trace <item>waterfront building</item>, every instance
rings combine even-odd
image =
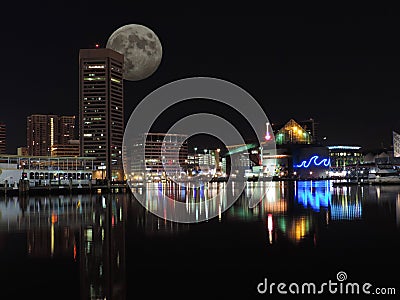
[[[221,167],[221,174],[223,175],[227,174],[227,161],[226,157],[221,157],[220,165]]]
[[[51,146],[56,143],[58,143],[58,138],[57,134],[58,128],[58,115],[47,115],[35,114],[27,117],[27,144],[28,154],[34,156],[49,156],[50,154]]]
[[[310,133],[300,126],[297,122],[292,119],[291,119],[280,129],[276,132],[275,137],[276,143],[277,145],[290,144],[311,144],[312,140]]]
[[[275,136],[276,143],[277,145],[288,144],[312,144],[318,142],[317,137],[317,125],[314,119],[310,118],[310,119],[298,122],[291,118],[287,123],[283,124],[272,124],[272,129]]]
[[[330,165],[330,161],[328,148],[322,146],[312,134],[317,134],[316,123],[311,119],[300,122],[291,119],[280,128],[275,124],[266,123],[266,132],[265,139],[260,146],[256,144],[237,145],[227,147],[231,153],[239,153],[242,155],[238,156],[235,165],[240,166],[239,170],[231,170],[237,172],[243,171],[246,176],[253,176],[300,179],[319,179],[328,177]],[[276,143],[276,148],[272,146]]]
[[[196,146],[193,153],[188,154],[188,163],[187,165],[189,174],[192,173],[194,174],[199,171],[203,171],[202,172],[221,175],[222,174],[226,174],[226,158],[221,156],[220,149],[207,149],[199,150]]]
[[[264,154],[263,160],[276,158],[275,176],[282,178],[313,179],[320,178],[326,178],[329,172],[330,164],[329,152],[327,148],[321,145],[316,138],[311,134],[317,134],[316,125],[315,121],[311,119],[300,122],[291,119],[279,129],[276,125],[272,126],[275,136],[276,145],[277,147],[275,156],[268,155]]]
[[[17,150],[17,155],[20,156],[28,156],[28,151],[27,147],[18,147]]]
[[[203,174],[211,174],[213,175],[217,172],[221,172],[220,151],[220,149],[204,149],[204,154],[200,152],[200,153],[196,154],[196,163]]]
[[[58,120],[58,144],[63,145],[67,145],[71,143],[68,141],[75,140],[76,136],[76,132],[75,128],[76,118],[75,116],[60,116]]]
[[[1,122],[0,123],[0,154],[5,154],[6,152],[6,124]]]
[[[188,154],[187,135],[179,134],[151,133],[145,133],[140,139],[136,141],[132,148],[132,154],[127,156],[133,158],[125,162],[131,166],[131,174],[129,174],[130,179],[137,181],[147,180],[154,181],[164,180],[168,177],[178,177],[184,174],[186,174],[188,162]],[[142,174],[144,163],[146,170],[146,174]]]
[[[367,163],[376,167],[385,167],[383,168],[391,167],[395,167],[400,169],[400,157],[395,157],[394,155],[394,151],[385,149],[379,149],[381,150],[370,151],[366,151],[363,156],[364,160],[364,164]]]
[[[94,162],[94,158],[86,157],[62,157],[38,156],[0,155],[0,184],[2,184],[6,181],[11,185],[18,183],[20,179],[24,179],[29,180],[30,184],[37,185],[47,185],[68,184],[71,179],[74,184],[88,184],[91,179],[95,177]]]
[[[96,157],[95,166],[98,170],[104,170],[107,180],[122,180],[124,177],[122,163],[122,146],[124,130],[123,80],[123,55],[110,49],[98,49],[81,49],[79,53],[79,133],[81,149],[80,150],[81,156],[88,157]]]
[[[361,149],[361,146],[337,145],[333,145],[328,147],[329,151],[329,155],[331,162],[331,168],[336,169],[345,170],[347,166],[354,166],[358,164],[363,164],[363,157]]]
[[[230,156],[231,164],[231,168],[230,173],[235,177],[244,177],[253,176],[253,168],[259,165],[260,161],[259,157],[260,157],[260,148],[257,144],[253,143],[243,144],[225,146],[228,150],[227,156],[228,155]]]
[[[187,160],[188,162],[187,164],[188,170],[194,170],[198,165],[200,154],[196,153],[189,153],[188,156]]]
[[[400,157],[400,134],[396,133],[398,132],[393,131],[392,135],[393,137],[393,145],[394,157]]]
[[[27,151],[29,155],[36,156],[50,156],[52,146],[58,144],[66,144],[68,140],[74,137],[75,133],[75,116],[65,116],[51,115],[35,114],[27,117]]]
[[[319,179],[328,178],[331,162],[329,156],[329,151],[327,147],[313,144],[315,145],[302,146],[298,147],[291,147],[291,156],[292,166],[289,166],[288,173],[289,176],[293,175],[295,177],[301,179]]]
[[[56,144],[52,145],[51,150],[51,156],[56,157],[78,157],[80,154],[80,147],[79,140],[70,140],[66,142],[68,143],[60,144]]]
[[[215,165],[215,162],[211,154],[211,150],[209,153],[207,149],[205,149],[205,154],[199,153],[198,157],[198,161],[197,161],[200,168],[202,170],[207,173],[213,168],[213,165]]]
[[[329,150],[329,156],[331,164],[329,172],[329,177],[334,178],[348,177],[367,176],[369,167],[368,169],[364,161],[364,157],[362,153],[361,146],[347,145],[332,145],[327,147]]]

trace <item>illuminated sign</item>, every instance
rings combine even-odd
[[[326,167],[330,166],[330,158],[325,158],[319,159],[319,156],[317,155],[313,155],[308,161],[306,160],[303,161],[299,164],[294,166],[294,167],[299,168],[309,168],[311,164],[315,165],[316,166],[320,166],[322,165]]]
[[[331,150],[358,150],[362,147],[358,146],[328,146],[328,149]]]

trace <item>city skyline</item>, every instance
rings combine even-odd
[[[400,123],[391,104],[400,96],[398,67],[400,67],[399,48],[394,42],[393,35],[400,24],[396,16],[317,18],[270,16],[263,18],[249,15],[223,16],[212,14],[204,21],[201,15],[182,15],[178,18],[162,18],[157,16],[128,10],[96,23],[96,18],[104,13],[83,5],[81,14],[86,17],[72,19],[67,16],[71,8],[65,7],[65,14],[56,14],[54,8],[46,7],[32,15],[24,10],[6,33],[7,44],[1,49],[3,56],[13,58],[5,61],[8,74],[3,76],[3,106],[0,112],[0,121],[7,125],[7,153],[15,153],[17,147],[25,146],[25,121],[27,116],[34,114],[79,115],[79,49],[94,48],[97,42],[103,48],[111,33],[122,25],[132,23],[144,24],[153,30],[159,37],[163,46],[163,58],[157,71],[147,79],[136,82],[124,82],[125,122],[139,102],[151,92],[166,83],[183,78],[197,76],[209,76],[227,80],[240,86],[254,96],[266,113],[272,123],[285,123],[292,118],[296,120],[315,119],[319,124],[319,137],[327,137],[326,144],[342,144],[359,145],[366,149],[392,146],[392,132],[400,130]],[[185,114],[208,110],[205,106],[184,106],[173,108],[156,125],[156,131],[161,131]],[[16,38],[16,33],[29,24],[33,30],[42,30],[50,25],[58,29],[57,36],[28,36],[24,39]],[[52,73],[41,65],[42,60],[52,62]],[[35,70],[21,78],[21,70]],[[225,114],[217,107],[215,113]]]

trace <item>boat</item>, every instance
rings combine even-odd
[[[394,168],[379,168],[372,170],[369,172],[367,182],[370,184],[400,184],[400,174],[398,170]]]

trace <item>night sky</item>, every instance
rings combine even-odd
[[[173,16],[160,10],[159,14],[134,7],[124,7],[121,11],[117,8],[109,15],[110,10],[103,6],[91,11],[90,4],[84,4],[80,7],[64,6],[58,2],[52,6],[48,5],[25,7],[22,11],[8,4],[1,9],[6,17],[1,20],[2,36],[1,55],[2,59],[0,120],[7,124],[7,153],[16,154],[16,148],[26,144],[26,116],[33,114],[78,115],[78,56],[80,48],[93,48],[97,42],[104,48],[108,38],[115,30],[124,25],[134,23],[145,25],[154,31],[162,42],[163,58],[158,70],[150,77],[138,82],[125,81],[125,102],[126,122],[138,102],[156,88],[174,80],[195,76],[208,76],[227,80],[245,89],[260,103],[272,123],[283,123],[292,118],[299,120],[314,118],[319,124],[319,137],[327,136],[327,144],[340,144],[359,145],[366,149],[392,146],[392,130],[400,131],[399,111],[395,107],[400,97],[400,46],[399,40],[400,17],[394,15],[333,17],[273,16],[207,13],[203,11],[197,14],[194,8]],[[173,110],[163,118],[169,122],[186,114],[204,111],[205,105],[191,106]]]

